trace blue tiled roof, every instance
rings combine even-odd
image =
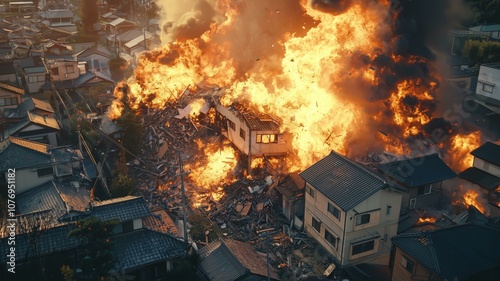
[[[500,145],[490,142],[486,142],[486,143],[469,153],[476,157],[487,161],[495,165],[500,166]]]
[[[40,232],[35,236],[32,234],[20,234],[16,235],[16,261],[21,261],[34,256],[39,256],[43,256],[76,248],[80,242],[77,238],[68,238],[67,235],[72,230],[72,226],[68,225],[61,226],[47,229]],[[9,246],[6,242],[6,238],[0,240],[0,262],[4,265],[7,261],[7,250]],[[36,255],[35,254],[35,244],[36,246]]]
[[[8,146],[2,151],[0,151],[0,171],[4,171],[9,168],[13,168],[20,169],[28,167],[47,166],[51,164],[51,156],[47,153],[43,153],[17,144],[11,143],[8,139],[3,142],[9,142]]]
[[[184,242],[170,235],[161,233],[146,229],[140,230],[113,237],[114,249],[114,253],[116,260],[115,266],[117,270],[128,270],[154,263],[181,257],[185,255],[187,246]]]
[[[408,159],[382,164],[377,166],[383,173],[408,186],[414,187],[437,182],[457,177],[456,173],[446,165],[437,154],[432,154],[424,156]]]
[[[397,236],[392,239],[394,244],[407,254],[415,259],[426,268],[430,271],[435,273],[445,280],[464,280],[474,275],[500,267],[500,230],[496,228],[471,224],[461,225],[427,232],[404,234]]]
[[[122,222],[144,217],[151,215],[151,213],[145,201],[142,197],[129,196],[113,199],[100,202],[95,202],[91,211],[91,216],[93,216],[104,221],[117,219]]]
[[[382,188],[387,186],[386,182],[374,173],[361,165],[333,151],[330,154],[299,174],[306,182],[310,184],[329,199],[345,211],[350,210]]]

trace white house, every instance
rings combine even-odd
[[[280,131],[281,124],[279,120],[267,114],[258,114],[244,109],[235,105],[231,107],[226,107],[218,103],[216,106],[216,121],[220,126],[222,135],[229,139],[239,150],[249,158],[249,163],[251,163],[251,159],[256,157],[271,156],[282,156],[287,154],[291,148],[291,135]]]
[[[484,105],[489,108],[488,104],[491,105],[500,106],[500,63],[490,63],[486,64],[482,64],[480,67],[477,86],[476,89],[476,99],[480,104]]]
[[[398,221],[402,197],[402,190],[387,183],[373,171],[333,151],[330,154],[299,174],[306,182],[305,207],[304,226],[307,233],[311,236],[333,256],[339,266],[343,267],[363,263],[367,263],[388,265],[391,245],[391,238],[397,234]]]
[[[500,24],[492,24],[488,25],[482,25],[469,28],[469,30],[473,31],[478,32],[488,33],[492,39],[500,39]]]

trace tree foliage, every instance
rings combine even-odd
[[[126,164],[126,159],[123,151],[121,151],[119,157],[115,163],[116,167],[115,171],[113,173],[113,178],[110,187],[110,191],[113,197],[120,197],[129,195],[133,192],[136,183],[134,179],[128,175],[128,168]]]
[[[500,0],[465,0],[465,3],[471,8],[477,12],[475,22],[475,24],[494,23],[500,23]]]
[[[77,222],[77,227],[68,234],[68,237],[74,237],[79,238],[83,241],[80,254],[78,258],[78,264],[83,274],[95,274],[100,278],[105,278],[109,276],[109,272],[112,268],[114,264],[114,260],[112,252],[113,246],[111,240],[113,226],[118,223],[115,221],[104,221],[94,218],[90,218],[85,220]]]
[[[500,61],[500,42],[490,41],[471,40],[467,40],[462,51],[462,55],[467,58],[474,64],[477,63],[486,63],[491,62]]]
[[[95,35],[94,25],[98,22],[98,4],[97,0],[83,0],[81,3],[81,19],[83,30],[84,35]]]

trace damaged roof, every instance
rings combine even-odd
[[[292,200],[293,199],[298,195],[302,193],[305,186],[305,181],[299,176],[298,172],[293,172],[286,176],[276,187],[281,194],[288,200]]]
[[[209,244],[199,251],[200,258],[200,262],[199,266],[204,275],[211,281],[229,281],[238,280],[248,274],[255,274],[263,277],[267,277],[267,267],[265,259],[252,249],[251,245],[246,243],[231,239],[216,241]],[[280,280],[275,272],[271,269],[270,274],[271,279],[276,280]]]
[[[377,165],[377,168],[390,177],[410,187],[415,187],[427,184],[438,182],[449,179],[455,178],[457,174],[447,166],[437,153],[424,156]]]
[[[490,142],[486,142],[486,143],[472,151],[473,152],[469,153],[476,157],[487,161],[495,165],[500,166],[500,145]]]
[[[333,151],[329,155],[314,164],[302,172],[300,176],[307,182],[333,202],[343,210],[348,211],[381,189],[388,187],[387,183],[373,172],[353,161]]]
[[[430,271],[435,273],[444,279],[449,280],[465,280],[480,273],[499,268],[500,264],[500,229],[487,226],[483,226],[472,224],[466,224],[440,229],[434,231],[403,234],[397,236],[392,239],[393,243],[408,255],[415,259],[426,268]]]

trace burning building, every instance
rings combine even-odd
[[[219,103],[216,103],[216,121],[219,125],[221,129],[221,134],[231,141],[242,153],[248,157],[248,167],[251,168],[252,159],[259,157],[280,156],[284,156],[290,152],[291,148],[290,142],[291,140],[291,135],[286,133],[281,132],[281,123],[277,118],[267,114],[260,114],[250,111],[243,106],[234,105],[230,107],[226,107]]]

